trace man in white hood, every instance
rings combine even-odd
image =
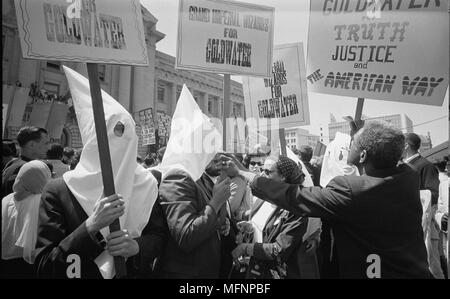
[[[225,204],[230,196],[230,178],[220,178],[214,182],[208,177],[208,184],[204,184],[201,178],[206,168],[214,158],[220,145],[221,136],[212,123],[201,111],[185,85],[182,91],[172,120],[171,134],[163,160],[160,166],[162,173],[162,181],[160,187],[160,194],[161,202],[167,221],[170,234],[161,261],[162,278],[176,278],[180,279],[197,278],[219,278],[219,272],[221,264],[221,233],[224,223],[220,220],[225,220],[224,210]],[[222,162],[217,159],[218,167]],[[207,140],[211,141],[208,147]]]
[[[84,147],[79,163],[74,170],[65,173],[62,178],[51,181],[43,191],[40,209],[36,260],[38,275],[42,277],[67,278],[113,278],[115,274],[113,256],[120,256],[126,258],[128,277],[144,277],[151,272],[152,261],[161,253],[167,232],[160,205],[157,202],[157,182],[150,172],[138,165],[136,161],[138,139],[135,133],[135,124],[130,114],[110,96],[102,91],[102,94],[115,188],[117,194],[104,198],[102,177],[88,80],[71,69],[64,67],[73,100]],[[115,219],[119,219],[122,230],[110,233],[108,227]]]

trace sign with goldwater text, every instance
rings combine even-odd
[[[310,124],[309,108],[307,92],[306,75],[303,47],[302,43],[293,44],[279,45],[274,48],[273,61],[271,72],[271,76],[266,78],[250,77],[243,77],[243,86],[245,105],[247,114],[247,118],[264,119],[277,119],[279,123],[279,128],[287,128],[308,125]],[[268,122],[260,122],[260,130],[270,129],[262,126]]]
[[[307,68],[309,91],[346,96],[438,106],[442,106],[448,85],[449,71],[449,23],[447,1],[387,0],[311,0]]]
[[[272,58],[274,15],[274,8],[264,6],[232,1],[206,0],[180,0],[179,5],[178,33],[177,46],[176,68],[199,71],[228,74],[259,76],[269,76]]]
[[[139,0],[15,0],[15,6],[23,56],[24,58],[65,61],[135,65],[148,65],[148,60],[142,16]]]

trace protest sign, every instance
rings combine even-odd
[[[309,91],[321,93],[355,97],[438,106],[442,105],[448,84],[449,44],[449,25],[446,1],[379,0],[375,1],[361,0],[317,0],[311,1],[309,30],[307,75]]]
[[[15,0],[15,6],[23,56],[25,58],[49,60],[138,65],[148,65],[148,58],[140,4],[138,0],[95,0],[85,1],[77,0],[73,1],[51,0]]]
[[[275,46],[274,50],[273,63],[270,78],[265,78],[247,77],[243,78],[243,87],[246,111],[248,118],[263,119],[277,119],[279,122],[279,128],[287,128],[306,125],[310,124],[309,107],[306,87],[305,68],[303,49],[302,43]],[[258,128],[265,131],[267,127]],[[264,121],[260,124],[264,126]]]
[[[63,132],[64,125],[66,122],[68,107],[65,103],[54,101],[52,103],[50,112],[46,126],[48,133],[48,137],[56,139],[60,139]]]
[[[258,76],[269,76],[272,58],[274,15],[274,8],[264,6],[232,1],[202,0],[179,0],[179,11],[176,68],[198,71],[231,74]]]
[[[142,145],[146,146],[147,145],[152,145],[156,143],[155,133],[155,129],[153,125],[143,125],[142,128]]]

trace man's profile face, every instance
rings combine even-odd
[[[351,142],[349,154],[347,160],[347,164],[349,164],[357,166],[360,164],[360,159],[361,149],[359,145],[359,139],[363,129],[361,129],[355,134],[353,139]]]
[[[39,159],[46,159],[47,155],[47,152],[49,148],[49,139],[47,134],[43,133],[42,132],[40,141],[32,141],[34,142],[33,147],[33,149]]]

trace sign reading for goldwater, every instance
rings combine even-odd
[[[246,110],[248,118],[263,119],[278,119],[280,129],[306,125],[310,124],[309,108],[306,85],[306,74],[303,47],[302,43],[295,44],[279,45],[274,48],[273,63],[270,77],[266,78],[248,77],[243,77],[243,87]],[[263,125],[269,122],[260,122],[259,129],[264,130],[269,129]]]
[[[23,56],[25,58],[51,60],[134,65],[148,65],[148,57],[142,18],[141,6],[138,0],[15,0],[15,6]]]
[[[257,76],[268,76],[271,68],[273,42],[274,8],[246,3],[223,0],[180,0],[179,5],[178,33],[176,67],[180,69],[229,74]]]
[[[442,106],[448,84],[449,72],[449,30],[448,1],[432,0],[311,0],[307,68],[309,91],[346,96],[438,106]]]

